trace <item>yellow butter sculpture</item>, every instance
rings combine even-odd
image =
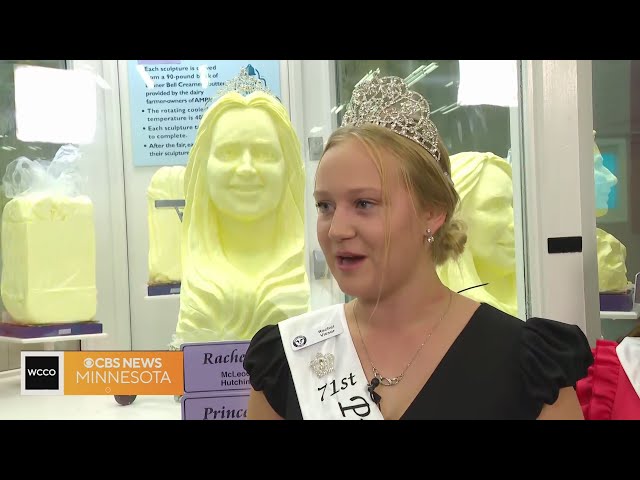
[[[600,228],[596,228],[597,238],[599,292],[625,292],[629,287],[626,265],[626,247],[617,238]],[[596,217],[603,217],[608,211],[608,203],[611,190],[617,183],[617,177],[603,164],[603,158],[595,140],[595,130],[593,147],[596,205]]]
[[[6,196],[12,198],[5,206],[2,216],[2,273],[0,289],[3,303],[13,322],[24,324],[45,324],[66,323],[91,320],[95,317],[97,304],[95,261],[95,228],[92,203],[89,197],[79,194],[78,179],[74,164],[77,152],[74,146],[63,146],[49,166],[23,157],[9,164],[3,180]]]
[[[169,166],[159,168],[153,176],[147,191],[149,242],[149,252],[148,257],[149,279],[149,285],[179,283],[181,279],[181,262],[180,255],[182,226],[180,216],[184,207],[176,208],[176,207],[157,205],[155,201],[184,201],[184,180],[185,166]]]
[[[218,99],[203,116],[191,151],[185,176],[186,200],[182,228],[182,281],[179,318],[173,343],[250,339],[257,330],[264,326],[307,311],[309,306],[309,286],[305,265],[304,198],[305,180],[299,141],[285,108],[274,96],[262,91],[255,91],[247,96],[231,91]]]
[[[598,279],[600,292],[624,292],[628,290],[629,284],[627,277],[626,258],[626,247],[612,235],[597,227],[597,230]]]
[[[456,260],[452,260],[439,267],[438,273],[443,283],[454,291],[458,291],[486,283],[486,286],[471,289],[462,293],[477,301],[490,304],[510,314],[517,316],[517,302],[515,268],[515,245],[512,176],[511,165],[504,159],[492,153],[478,152],[464,152],[450,156],[451,166],[451,178],[460,197],[459,216],[468,226],[468,240],[463,254]]]
[[[512,173],[510,163],[492,153],[464,152],[451,156],[451,176],[460,197],[460,217],[467,223],[469,239],[465,251],[457,261],[450,261],[440,267],[438,272],[444,284],[457,291],[485,283],[489,285],[470,289],[463,294],[480,302],[486,302],[513,315],[518,314],[515,269],[515,248]],[[629,286],[626,267],[626,247],[612,235],[597,227],[597,243],[599,287],[600,292],[625,292]],[[604,216],[608,210],[608,199],[611,189],[617,182],[617,178],[603,164],[603,158],[594,140],[594,164],[596,199],[596,217]]]

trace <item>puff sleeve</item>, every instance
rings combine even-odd
[[[255,391],[262,391],[274,411],[284,418],[286,406],[288,385],[291,375],[282,343],[279,329],[277,325],[267,325],[258,331],[252,338],[244,359],[244,368],[248,374],[251,385]]]
[[[520,368],[524,385],[525,394],[530,407],[538,416],[545,404],[552,405],[558,398],[560,389],[571,386],[575,387],[576,383],[587,375],[589,366],[593,363],[593,355],[589,345],[587,339],[579,327],[556,321],[539,318],[531,318],[526,322],[522,331],[520,357]]]
[[[594,357],[594,364],[588,368],[588,376],[578,382],[577,389],[578,396],[582,407],[585,419],[590,420],[611,420],[614,409],[615,401],[621,378],[621,367],[616,350],[617,342],[606,340],[597,340],[596,347],[592,350]]]

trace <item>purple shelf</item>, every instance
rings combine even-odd
[[[24,325],[8,323],[0,323],[0,336],[25,339],[55,337],[94,334],[98,334],[103,332],[103,327],[101,323],[95,322],[80,322],[74,323],[40,325]]]
[[[610,294],[600,293],[600,311],[614,311],[625,312],[633,310],[633,292],[628,292],[630,293]]]

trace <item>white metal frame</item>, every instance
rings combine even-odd
[[[525,320],[528,315],[527,266],[525,261],[526,255],[526,221],[523,214],[524,210],[524,200],[522,194],[525,188],[523,167],[522,144],[523,131],[522,120],[522,96],[519,95],[518,107],[510,108],[510,134],[513,195],[514,226],[516,273],[516,293],[518,312],[518,318]],[[522,85],[521,62],[517,62],[518,85]]]
[[[592,71],[590,61],[563,60],[523,61],[523,127],[524,159],[523,163],[526,237],[526,261],[529,316],[539,316],[577,325],[583,330],[592,344],[600,335],[600,325],[595,224],[595,203],[593,161]],[[582,236],[582,253],[549,254],[547,250],[547,238],[567,236]]]
[[[82,350],[128,350],[131,346],[128,269],[127,256],[124,181],[120,115],[120,103],[117,72],[114,62],[98,60],[79,61],[72,61],[72,68],[88,70],[96,74],[103,82],[99,82],[97,94],[98,106],[97,110],[98,120],[96,139],[92,144],[82,147],[83,157],[92,163],[87,187],[94,202],[94,211],[96,234],[96,280],[98,292],[98,310],[96,319],[102,322],[106,338],[90,337],[82,341]]]
[[[131,349],[138,350],[167,349],[175,329],[179,308],[179,295],[171,295],[152,297],[147,297],[148,265],[148,217],[146,192],[152,176],[159,167],[155,166],[135,166],[133,161],[132,132],[129,91],[129,79],[126,59],[116,61],[106,61],[116,73],[119,103],[118,118],[121,123],[120,146],[122,153],[121,165],[123,170],[126,205],[127,242],[128,254],[129,303],[130,313],[129,326],[131,333]]]
[[[331,304],[344,302],[345,298],[334,278],[328,275],[320,279],[315,279],[312,258],[314,252],[321,252],[315,229],[317,215],[313,193],[318,162],[310,158],[309,137],[323,137],[323,146],[336,126],[336,117],[330,110],[336,104],[335,69],[335,62],[331,60],[289,60],[289,76],[291,96],[289,110],[301,144],[305,161],[306,190],[305,195],[305,215],[307,238],[307,261],[310,265],[308,269],[311,288],[311,309],[317,309]]]

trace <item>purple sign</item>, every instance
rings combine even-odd
[[[196,395],[185,394],[181,399],[182,407],[182,420],[246,420],[249,395],[247,391],[234,394],[224,393],[218,394],[212,393]]]
[[[248,391],[250,387],[249,377],[243,366],[244,358],[250,341],[227,341],[225,342],[195,343],[184,344],[182,348],[184,359],[184,393],[240,391]]]

